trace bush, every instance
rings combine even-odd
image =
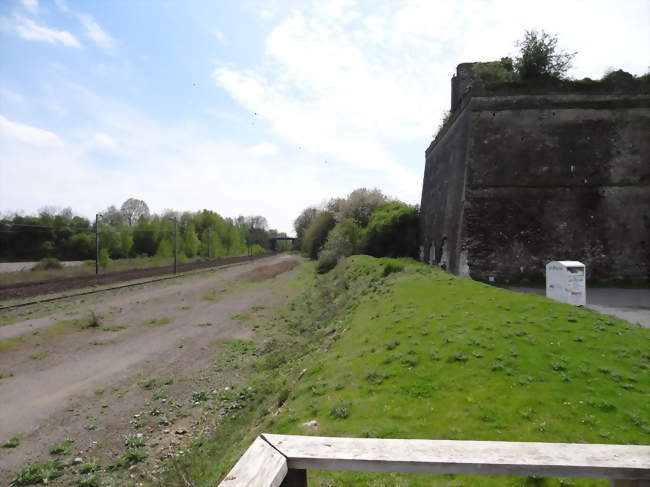
[[[61,269],[63,266],[59,260],[55,258],[42,258],[31,270],[33,271]]]
[[[334,253],[336,257],[344,256],[348,256],[362,252],[365,246],[365,233],[363,229],[359,227],[353,219],[344,219],[338,223],[329,233],[323,249]]]
[[[390,202],[380,206],[372,215],[367,230],[367,239],[366,250],[368,254],[378,257],[416,257],[418,248],[419,220],[417,207],[400,202]]]
[[[331,212],[323,211],[316,216],[306,229],[302,244],[302,250],[310,259],[316,259],[323,246],[326,241],[329,232],[335,225],[335,221]]]
[[[320,274],[327,273],[337,265],[338,259],[336,253],[330,250],[324,250],[320,253],[316,267],[316,272]]]
[[[111,260],[109,254],[108,249],[104,248],[100,250],[99,255],[99,265],[102,269],[106,269],[111,263]]]
[[[563,79],[568,71],[571,67],[571,62],[576,53],[556,52],[557,46],[557,36],[553,36],[541,31],[530,30],[532,31],[526,31],[523,39],[516,44],[520,49],[520,55],[515,60],[514,67],[519,79],[523,81],[530,80],[557,79]]]

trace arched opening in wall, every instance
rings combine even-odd
[[[439,250],[437,254],[439,257],[438,265],[443,269],[446,270],[449,268],[449,251],[447,243],[447,235],[443,236]]]
[[[432,242],[429,248],[428,262],[430,265],[434,265],[437,263],[436,260],[436,252],[435,241],[432,241]]]

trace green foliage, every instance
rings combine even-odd
[[[514,66],[515,71],[519,79],[523,81],[533,80],[554,79],[561,79],[565,77],[567,72],[571,67],[572,60],[576,53],[567,53],[563,51],[557,51],[557,36],[550,35],[543,31],[527,30],[524,35],[523,39],[518,42],[516,46],[520,48],[519,56],[515,59]]]
[[[88,473],[75,477],[72,484],[75,487],[100,487],[101,483],[100,479],[98,475],[92,473]]]
[[[333,269],[338,263],[339,257],[333,250],[329,250],[325,249],[319,255],[316,267],[316,272],[320,274],[326,273]]]
[[[344,199],[339,199],[331,200],[328,206],[330,210],[334,215],[337,222],[343,221],[345,219],[352,219],[355,223],[361,227],[366,227],[374,210],[389,200],[378,188],[370,190],[366,188],[360,188],[353,191]]]
[[[68,439],[56,444],[51,447],[49,451],[51,455],[65,455],[69,454],[71,445],[75,442],[72,440]]]
[[[111,259],[110,258],[108,249],[104,248],[102,248],[99,253],[99,260],[98,260],[100,268],[104,269],[108,268],[111,263]]]
[[[17,436],[13,436],[3,443],[2,443],[1,447],[4,448],[15,448],[20,445],[21,439],[21,438]]]
[[[500,61],[486,62],[477,62],[472,65],[472,69],[475,79],[479,80],[488,84],[493,83],[497,84],[502,83],[507,83],[516,81],[517,77],[514,71],[513,60],[508,57],[503,57]]]
[[[54,258],[43,258],[30,270],[34,271],[47,270],[59,269],[63,268],[63,266],[58,259]]]
[[[326,240],[329,232],[335,225],[334,215],[327,211],[323,211],[316,216],[307,228],[304,235],[302,243],[302,250],[310,259],[316,259]]]
[[[308,207],[301,212],[294,222],[294,228],[296,232],[296,236],[299,243],[302,242],[303,237],[306,230],[318,214],[318,210],[313,207]]]
[[[43,484],[47,484],[51,481],[63,475],[63,466],[59,460],[49,460],[32,463],[28,465],[19,471],[15,476],[12,482],[12,485],[19,486],[32,485],[41,483]]]
[[[184,252],[187,257],[191,258],[198,254],[200,242],[197,236],[195,229],[195,225],[190,222],[187,227],[183,239],[183,248]]]
[[[367,238],[366,249],[368,254],[379,257],[383,256],[396,257],[413,257],[417,256],[419,224],[418,208],[401,202],[390,202],[383,205],[373,212],[367,230]]]

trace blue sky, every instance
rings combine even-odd
[[[571,76],[599,78],[609,68],[620,68],[638,75],[648,71],[650,63],[650,1],[602,1],[365,1],[144,1],[1,0],[0,5],[0,212],[35,212],[43,206],[69,207],[86,217],[133,196],[145,200],[153,211],[213,209],[225,216],[262,213],[273,227],[291,233],[292,221],[303,208],[361,187],[376,187],[409,203],[419,203],[425,151],[449,102],[449,80],[459,62],[491,60],[516,53],[515,44],[526,29],[540,28],[559,36],[561,48],[577,52]]]

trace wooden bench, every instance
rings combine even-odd
[[[614,486],[650,486],[650,446],[622,445],[479,441],[346,438],[262,434],[253,443],[221,483],[220,487],[307,487],[306,471],[310,469],[324,470],[473,475],[595,478],[611,479]]]

